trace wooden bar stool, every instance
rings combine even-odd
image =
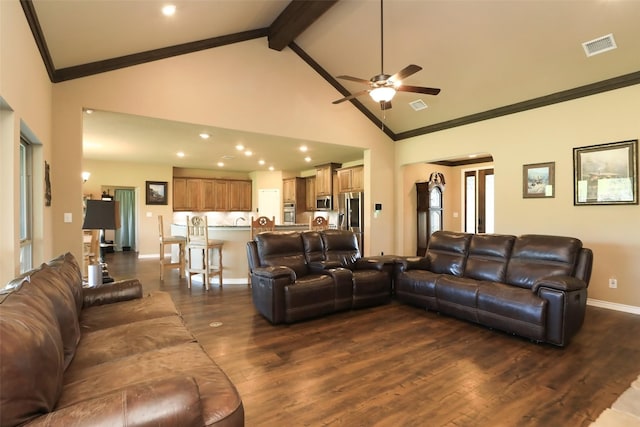
[[[186,261],[185,260],[188,287],[191,288],[192,275],[202,274],[204,287],[208,291],[211,277],[218,275],[220,287],[222,287],[223,281],[222,276],[223,272],[222,251],[224,242],[220,240],[213,240],[208,238],[208,225],[206,216],[197,216],[191,217],[187,216]],[[218,261],[217,265],[213,263],[213,252],[218,251]],[[194,257],[194,252],[198,253],[198,257]]]
[[[253,215],[251,217],[250,240],[253,240],[255,235],[262,232],[275,230],[275,215],[270,219],[265,216],[260,216],[254,220]],[[251,286],[251,275],[252,273],[249,267],[248,276],[248,286]]]
[[[164,279],[164,268],[179,268],[180,277],[184,277],[185,269],[185,254],[186,236],[172,236],[174,235],[165,236],[164,231],[163,219],[162,215],[158,215],[159,239],[160,270],[160,278],[162,282]],[[171,262],[171,254],[168,263],[165,259],[165,247],[175,245],[179,245],[179,258],[178,262]]]
[[[320,231],[328,229],[329,225],[327,219],[323,217],[319,216],[318,217],[312,218],[310,219],[309,230],[314,231]]]

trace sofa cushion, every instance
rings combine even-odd
[[[328,229],[321,232],[325,253],[325,261],[338,261],[344,268],[354,269],[356,261],[361,257],[356,234],[350,231],[334,229]]]
[[[0,296],[0,373],[1,388],[0,397],[0,425],[7,426],[22,424],[32,418],[53,410],[62,390],[62,378],[64,367],[63,344],[53,306],[50,300],[40,288],[31,284],[26,279],[21,284]]]
[[[135,354],[170,346],[195,341],[193,336],[185,326],[180,316],[173,315],[169,316],[132,322],[103,329],[96,330],[84,333],[74,359],[67,372],[74,372],[85,368]]]
[[[542,341],[545,337],[546,310],[547,302],[528,290],[501,283],[494,283],[484,282],[478,288],[478,300],[477,304],[479,320],[485,325]]]
[[[68,252],[55,258],[47,263],[50,266],[56,269],[70,289],[74,297],[78,314],[80,314],[83,304],[82,271],[76,259],[71,253]]]
[[[147,296],[142,298],[119,302],[116,304],[106,304],[83,309],[81,313],[80,326],[83,334],[90,331],[103,329],[132,322],[141,320],[152,319],[179,314],[168,292],[158,292],[152,292]]]
[[[462,276],[464,271],[467,253],[472,236],[471,234],[447,231],[437,231],[431,235],[428,246],[426,256],[429,260],[430,270],[435,273]]]
[[[539,235],[524,235],[517,238],[514,244],[511,257],[507,268],[506,283],[520,287],[530,289],[536,280],[546,276],[557,275],[573,275],[576,268],[578,258],[583,244],[579,239],[567,237]]]
[[[474,234],[471,240],[464,272],[464,277],[481,280],[500,282],[504,282],[508,263],[516,236],[507,235],[487,234]]]
[[[315,231],[306,231],[301,233],[301,235],[304,247],[305,258],[308,263],[312,262],[323,261],[324,259],[324,250],[322,238],[319,232]]]
[[[285,286],[284,290],[285,306],[285,322],[289,323],[308,318],[320,316],[334,311],[335,287],[334,279],[328,275],[317,275],[313,274],[304,276],[298,279],[292,284]]]
[[[76,403],[142,384],[177,376],[193,377],[198,386],[205,425],[237,425],[245,417],[241,399],[234,386],[225,374],[205,352],[197,342],[167,347],[153,351],[140,353],[89,367],[69,375],[58,404],[57,409],[68,407]],[[226,419],[231,421],[227,424],[223,424]]]
[[[57,269],[50,267],[45,263],[41,267],[33,271],[29,277],[32,286],[37,286],[46,294],[52,304],[62,339],[64,351],[64,366],[65,370],[73,358],[80,338],[80,330],[75,298],[70,288],[67,284],[64,277],[60,275]]]
[[[297,277],[301,277],[309,273],[304,253],[304,248],[301,236],[299,232],[292,231],[290,232],[266,232],[260,233],[254,237],[260,257],[261,267],[280,266],[285,266],[291,268],[295,273]]]
[[[435,286],[437,300],[439,310],[471,321],[478,322],[476,311],[479,282],[473,279],[464,278],[447,275],[442,275],[437,280]]]

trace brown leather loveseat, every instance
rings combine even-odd
[[[593,255],[591,250],[583,247],[580,240],[568,237],[537,235],[518,236],[489,234],[470,234],[440,230],[431,236],[425,257],[404,259],[397,270],[395,280],[395,296],[399,301],[443,313],[542,342],[565,346],[580,328],[584,320],[588,284],[590,279]]]
[[[0,294],[0,426],[116,426],[151,425],[174,426],[244,426],[244,408],[238,392],[225,374],[207,354],[185,326],[169,295],[164,292],[154,292],[143,298],[141,283],[135,279],[87,289],[82,287],[81,271],[74,257],[68,253],[12,281]]]
[[[253,240],[247,243],[247,252],[251,278],[253,302],[257,310],[272,323],[290,323],[339,311],[385,304],[391,301],[392,283],[392,273],[381,261],[361,257],[356,236],[352,231],[330,229],[322,231],[279,231],[258,233]]]

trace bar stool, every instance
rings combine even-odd
[[[255,235],[262,232],[275,230],[275,216],[270,219],[265,216],[260,216],[254,220],[254,216],[251,216],[250,241],[252,241]],[[249,266],[248,277],[248,286],[251,286],[251,278],[252,272]]]
[[[222,276],[223,271],[222,252],[224,242],[220,240],[213,240],[208,238],[208,225],[206,216],[197,216],[191,217],[187,216],[186,258],[186,270],[188,287],[191,288],[192,275],[202,274],[205,290],[209,290],[210,276],[219,276],[219,283],[221,288],[223,283]],[[214,250],[218,252],[218,261],[217,265],[212,263],[213,254]],[[193,258],[194,251],[196,251],[201,259]],[[194,261],[198,261],[198,265],[194,265]]]
[[[329,225],[327,219],[323,217],[319,216],[318,217],[312,218],[310,220],[309,226],[309,230],[314,231],[320,231],[325,230],[329,228]]]
[[[180,277],[184,277],[185,259],[185,254],[186,236],[172,236],[174,235],[165,236],[164,232],[163,219],[162,215],[158,215],[159,238],[160,272],[160,280],[164,281],[164,268],[179,268]],[[165,247],[168,246],[175,245],[176,243],[179,247],[179,258],[178,262],[171,262],[171,255],[168,262],[165,262]]]

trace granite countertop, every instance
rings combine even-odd
[[[249,230],[251,226],[242,224],[244,225],[209,225],[209,228],[229,230]],[[307,228],[310,226],[307,224],[277,224],[275,229],[292,229]],[[186,227],[186,224],[175,224],[174,222],[173,226],[180,227]]]

